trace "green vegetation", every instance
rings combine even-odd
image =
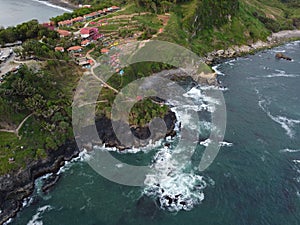
[[[58,37],[58,33],[40,25],[37,20],[31,20],[31,21],[18,25],[15,27],[9,27],[5,29],[4,28],[0,28],[0,45],[2,45],[6,43],[12,43],[18,41],[25,41],[29,39],[40,39],[44,37],[47,37],[47,39],[57,39]]]
[[[59,38],[57,32],[48,29],[38,24],[37,20],[33,20],[14,27],[0,30],[0,44],[22,41],[22,47],[14,50],[21,59],[29,59],[33,58],[40,61],[37,69],[24,65],[16,72],[8,73],[0,87],[0,129],[11,132],[0,132],[0,175],[26,166],[29,162],[47,157],[50,152],[54,151],[68,139],[72,138],[71,115],[71,104],[74,90],[82,73],[81,69],[72,62],[72,58],[69,54],[53,51],[56,46],[68,47],[80,44],[81,40],[72,38]],[[115,41],[120,38],[136,38],[140,40],[149,39],[154,36],[158,39],[173,42],[189,48],[198,54],[203,55],[215,49],[224,49],[233,45],[250,44],[258,40],[265,40],[270,33],[285,29],[300,28],[300,0],[224,0],[220,1],[210,0],[167,0],[163,1],[153,0],[71,0],[76,4],[93,4],[92,8],[80,8],[71,13],[67,13],[51,19],[56,23],[62,20],[70,19],[114,5],[122,6],[122,10],[94,20],[95,24],[89,26],[97,26],[99,19],[107,19],[109,24],[98,26],[100,33],[106,34],[104,40],[85,48],[82,55],[91,49],[96,49],[90,54],[95,58],[99,57],[101,48],[112,46]],[[162,63],[149,62],[134,64],[124,69],[124,75],[116,73],[108,80],[108,84],[118,90],[135,80],[171,67]],[[156,103],[150,98],[137,102],[131,110],[129,120],[131,126],[146,126],[153,117],[163,117],[168,111],[167,107]],[[97,116],[105,115],[109,117],[111,109],[116,93],[108,88],[103,88],[98,99],[101,103],[97,104],[96,109]],[[63,28],[72,31],[78,31],[84,23],[78,23],[68,28]],[[30,114],[20,130],[16,131],[17,126]],[[165,18],[157,15],[169,13]]]
[[[129,115],[129,121],[130,125],[139,126],[146,126],[153,118],[158,117],[163,118],[169,110],[167,106],[162,104],[163,105],[158,105],[157,103],[152,101],[151,99],[147,98],[147,99],[139,101],[133,106]]]
[[[286,29],[294,29],[299,23],[300,8],[295,8],[295,4],[299,4],[299,1],[292,1],[286,4],[278,0],[253,0],[249,1],[243,0],[230,0],[221,2],[210,0],[191,0],[184,3],[180,3],[172,7],[170,19],[164,33],[159,35],[158,39],[174,42],[180,44],[191,49],[198,54],[202,55],[215,49],[224,49],[234,45],[250,44],[258,40],[266,40],[267,36],[272,32],[277,32]]]
[[[0,166],[0,175],[12,169],[17,169],[24,166],[30,161],[45,157],[49,152],[55,150],[64,143],[66,139],[71,138],[73,134],[71,125],[71,102],[73,95],[73,90],[79,78],[80,71],[76,71],[72,64],[64,62],[52,60],[47,62],[45,66],[40,70],[34,71],[23,65],[16,74],[12,73],[7,76],[0,90],[0,127],[7,129],[15,129],[19,124],[27,115],[32,114],[19,131],[18,135],[20,140],[15,133],[10,133],[0,132]]]
[[[109,7],[113,5],[117,5],[120,6],[124,4],[125,2],[126,1],[116,0],[92,0],[94,1],[86,0],[70,0],[70,2],[76,5],[83,4],[93,5],[92,6],[91,8],[79,8],[70,13],[65,13],[56,17],[51,18],[51,21],[53,21],[56,23],[58,23],[60,21],[66,20],[78,17],[78,16],[82,16],[86,14],[88,14],[97,10],[101,10],[105,8]]]
[[[107,83],[119,91],[133,81],[145,77],[149,76],[153,73],[158,72],[165,69],[169,69],[172,67],[166,64],[151,62],[146,63],[137,63],[125,68],[122,76],[116,73],[109,79]],[[105,115],[110,119],[111,107],[115,98],[116,93],[111,90],[107,88],[103,88],[99,95],[99,101],[107,100],[107,102],[103,103],[97,105],[96,109],[96,113],[98,116]],[[144,121],[136,120],[130,120],[131,124],[135,126],[140,125],[145,126],[149,122],[148,120]],[[162,107],[158,104],[154,104],[152,101],[148,106],[154,111],[161,112],[160,108]],[[160,115],[162,118],[166,113],[159,113],[155,116]],[[138,104],[138,106],[142,108],[147,106],[141,106],[144,104]],[[145,104],[149,103],[147,100]]]

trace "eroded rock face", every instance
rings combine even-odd
[[[207,73],[201,72],[200,74],[196,74],[192,75],[193,80],[197,82],[198,83],[202,84],[213,85],[217,86],[218,84],[217,78],[217,74],[215,73]]]
[[[37,161],[32,161],[27,163],[27,167],[20,170],[12,172],[6,175],[0,176],[0,211],[1,209],[0,218],[0,224],[2,224],[10,218],[15,216],[17,212],[21,209],[22,205],[23,199],[31,195],[34,190],[34,183],[35,179],[48,173],[53,172],[57,172],[64,163],[64,161],[67,161],[79,154],[79,151],[74,140],[67,142],[57,150],[49,152],[49,157],[45,159]]]
[[[278,59],[284,59],[290,61],[293,59],[287,56],[282,53],[278,53],[274,56]]]

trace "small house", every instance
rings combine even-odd
[[[89,45],[90,45],[91,41],[89,40],[85,40],[81,42],[81,46],[84,47],[85,47]]]
[[[57,31],[59,34],[61,38],[71,36],[71,32],[70,32],[66,30],[64,30],[58,29]]]
[[[82,51],[82,47],[80,46],[73,46],[67,49],[68,52],[72,52],[76,53],[77,51],[77,53]]]
[[[109,51],[110,50],[106,48],[102,48],[101,51],[102,54],[107,54]]]
[[[63,47],[55,47],[55,51],[58,52],[64,52],[65,51]]]

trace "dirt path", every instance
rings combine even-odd
[[[98,67],[100,64],[90,56],[90,53],[94,51],[94,49],[91,49],[91,50],[87,52],[86,57],[87,58],[93,61],[94,65],[91,68],[91,72],[94,77],[98,80],[106,87],[110,89],[116,93],[118,93],[120,92],[108,84],[103,80],[96,75],[94,71],[94,69]]]
[[[21,136],[19,135],[19,131],[27,120],[34,114],[32,113],[30,114],[23,119],[17,128],[12,130],[6,129],[0,129],[0,132],[3,132],[12,133],[16,134],[19,139],[21,139]]]

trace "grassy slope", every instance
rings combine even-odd
[[[277,0],[240,0],[240,8],[236,16],[232,18],[230,22],[218,28],[207,29],[195,35],[191,26],[195,18],[197,4],[197,0],[194,1],[180,5],[171,14],[171,18],[165,32],[159,36],[159,39],[175,42],[189,48],[202,55],[215,49],[223,49],[233,45],[249,44],[259,40],[266,40],[267,36],[272,32],[276,32],[280,30],[289,29],[293,29],[292,23],[292,19],[300,15],[300,7],[291,7]]]

